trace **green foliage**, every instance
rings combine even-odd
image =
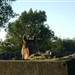
[[[3,52],[2,40],[0,40],[0,52]]]
[[[29,40],[33,35],[36,35],[39,45],[40,46],[38,46],[40,51],[45,51],[49,48],[50,48],[51,41],[55,36],[54,37],[54,32],[50,29],[48,25],[44,23],[47,19],[45,12],[46,11],[36,11],[38,10],[34,11],[31,9],[27,12],[28,11],[24,11],[18,19],[14,22],[8,24],[8,28],[6,29],[7,33],[7,39],[6,40],[12,44],[14,45],[12,46],[16,46],[16,49],[19,50],[21,49],[22,41],[22,37],[24,33]]]
[[[9,20],[10,19],[16,15],[13,11],[11,5],[5,0],[0,0],[0,27],[4,27],[5,26],[5,22],[6,24]],[[12,1],[13,0],[11,0],[11,1]],[[15,1],[16,0],[14,0],[14,1]]]
[[[52,42],[51,49],[52,51],[57,52],[67,52],[65,51],[69,52],[72,51],[70,52],[75,51],[75,40],[68,39],[64,39],[58,38],[56,40]]]
[[[64,39],[63,42],[63,46],[66,52],[67,51],[75,51],[75,41],[70,39]]]
[[[48,25],[44,25],[40,27],[41,32],[38,34],[38,36],[41,40],[39,42],[40,47],[41,51],[44,51],[45,53],[45,51],[50,49],[51,48],[51,44],[52,38],[56,37],[54,36],[54,32],[53,31],[49,29]]]
[[[39,46],[38,51],[45,52],[46,50],[50,50],[54,52],[60,52],[71,51],[75,51],[75,40],[66,39],[56,38],[53,31],[51,30],[47,24],[45,24],[45,21],[47,21],[47,17],[45,11],[33,11],[31,8],[28,12],[26,11],[22,12],[22,13],[18,19],[14,22],[8,24],[8,28],[6,29],[7,35],[6,39],[3,43],[2,41],[0,45],[1,46],[3,47],[0,47],[0,50],[13,51],[17,50],[21,50],[22,42],[22,37],[24,33],[28,39],[32,38],[33,35],[36,35],[37,37],[37,41],[39,45],[38,44],[38,48]]]
[[[52,42],[51,50],[55,52],[61,51],[63,47],[63,43],[62,39],[58,38],[56,40]]]

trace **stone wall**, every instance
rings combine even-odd
[[[68,70],[67,65],[65,61],[54,61],[54,62],[42,60],[0,60],[0,75],[68,75]]]

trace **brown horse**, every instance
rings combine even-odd
[[[26,41],[26,37],[24,33],[23,37],[22,41],[23,39],[23,43],[21,51],[22,59],[28,59],[29,57],[29,51]]]

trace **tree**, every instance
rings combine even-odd
[[[11,5],[7,2],[10,1],[16,1],[14,0],[0,0],[0,27],[5,27],[6,26],[5,23],[6,23],[10,20],[9,19],[13,18],[16,14],[13,12]]]
[[[49,27],[46,23],[45,25],[45,22],[47,19],[45,12],[46,11],[36,11],[38,10],[34,11],[31,9],[27,12],[28,11],[24,11],[18,19],[14,22],[8,24],[8,28],[6,29],[7,33],[7,39],[6,40],[11,42],[13,45],[14,46],[16,46],[16,49],[19,50],[21,49],[22,39],[23,34],[25,34],[28,39],[31,39],[33,35],[36,35],[39,45],[39,50],[41,51],[45,51],[50,48],[50,43],[52,39],[52,38],[56,37],[54,35],[54,33]]]
[[[64,39],[63,42],[63,46],[65,49],[65,51],[70,51],[68,52],[72,51],[75,51],[75,41],[70,39]]]
[[[51,29],[50,30],[48,25],[47,25],[42,25],[40,28],[40,33],[38,34],[38,38],[40,38],[39,44],[40,50],[40,51],[45,52],[46,50],[50,50],[51,48],[51,44],[53,39],[55,39],[54,33]]]
[[[56,40],[52,42],[51,49],[52,51],[57,52],[63,52],[61,53],[70,52],[74,52],[75,50],[75,40],[73,39],[74,40],[70,39],[65,39],[57,38]]]
[[[61,38],[57,38],[56,40],[52,42],[51,49],[53,52],[61,52],[63,49],[64,51],[63,42]]]

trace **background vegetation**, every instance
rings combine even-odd
[[[42,52],[45,53],[47,51],[49,51],[57,53],[57,52],[60,53],[74,53],[75,51],[75,39],[62,39],[56,36],[55,37],[54,31],[51,30],[48,24],[46,24],[47,19],[46,12],[41,10],[37,11],[38,10],[33,11],[31,8],[27,13],[26,9],[24,12],[23,11],[17,20],[13,22],[11,22],[7,24],[6,24],[9,20],[11,18],[16,16],[16,13],[13,12],[11,5],[10,5],[4,0],[5,1],[0,0],[0,10],[1,8],[0,15],[0,27],[5,27],[5,31],[7,32],[6,36],[6,40],[4,41],[0,40],[0,50],[1,54],[3,52],[20,52],[22,45],[22,37],[24,33],[28,39],[32,39],[30,38],[34,35],[36,35],[38,43],[38,51],[36,49],[36,52]]]

